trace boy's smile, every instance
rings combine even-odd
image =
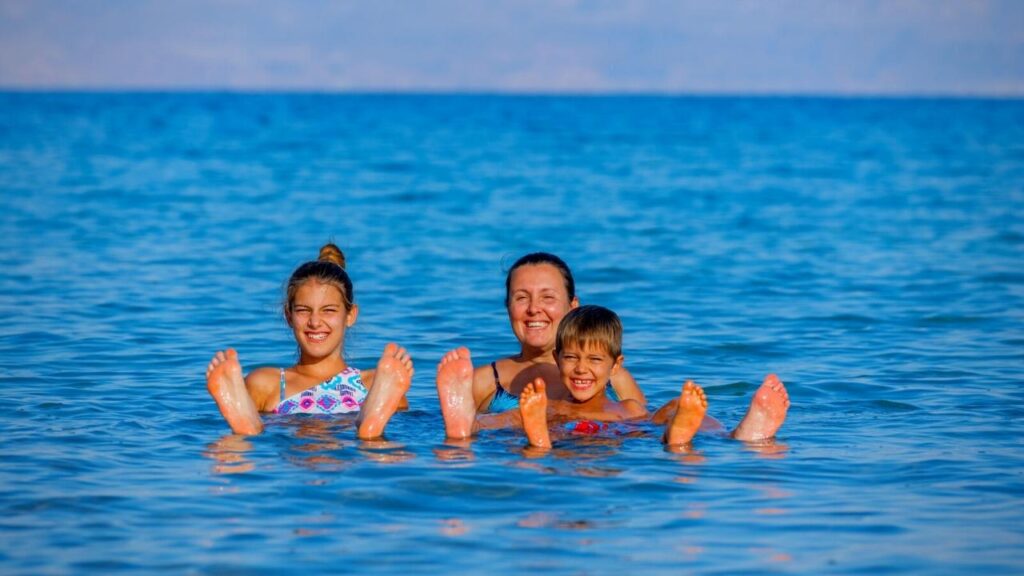
[[[580,343],[566,342],[557,358],[562,382],[569,391],[575,401],[582,403],[604,394],[604,390],[611,378],[619,369],[623,362],[623,356],[612,357],[604,345],[588,342],[581,346]]]

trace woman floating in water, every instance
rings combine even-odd
[[[539,377],[546,382],[546,392],[550,398],[558,400],[568,398],[569,392],[561,382],[554,357],[555,333],[561,319],[571,310],[579,306],[572,274],[566,263],[558,257],[548,253],[538,252],[525,255],[516,261],[508,272],[506,279],[506,307],[512,330],[520,344],[519,353],[476,368],[473,374],[472,399],[476,412],[499,412],[515,408],[520,394],[527,384]],[[634,400],[642,405],[646,402],[643,394],[628,371],[624,367],[613,376],[611,394],[623,400]]]
[[[299,348],[299,361],[289,368],[260,367],[243,378],[241,365],[233,348],[217,352],[207,367],[208,390],[235,434],[259,434],[263,428],[260,412],[284,414],[333,414],[357,412],[357,436],[362,439],[379,438],[395,410],[407,406],[405,396],[413,375],[412,360],[405,349],[392,343],[387,344],[375,370],[360,371],[346,364],[343,352],[346,331],[356,322],[358,314],[351,281],[345,271],[345,257],[335,244],[329,243],[321,248],[318,260],[304,263],[293,272],[287,284],[284,315]]]
[[[623,368],[624,357],[621,352],[622,327],[618,315],[601,306],[582,306],[574,309],[563,318],[557,329],[555,351],[560,384],[570,392],[567,401],[549,400],[547,392],[548,382],[540,376],[527,385],[520,395],[518,408],[495,414],[478,415],[471,398],[472,386],[470,354],[465,347],[448,352],[438,366],[437,385],[448,438],[466,439],[480,429],[522,427],[532,447],[551,448],[551,423],[555,423],[558,434],[591,433],[607,428],[607,422],[638,420],[649,414],[643,404],[632,399],[618,401],[607,397],[606,386]],[[730,436],[743,441],[758,441],[772,438],[784,422],[789,405],[788,393],[776,376],[770,374],[755,394],[748,412]],[[701,427],[707,410],[707,401],[703,389],[687,380],[678,399],[667,403],[652,420],[658,424],[666,424],[662,442],[672,447],[686,446]]]

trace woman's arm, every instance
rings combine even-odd
[[[646,406],[646,398],[634,379],[627,369],[623,368],[611,377],[611,384],[616,394],[621,401],[631,400],[637,402],[642,406]]]
[[[472,390],[474,402],[478,413],[486,412],[496,392],[493,371],[490,364],[485,364],[474,369]]]

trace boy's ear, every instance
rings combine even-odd
[[[611,374],[615,374],[623,367],[624,363],[624,355],[620,354],[615,360],[611,370]]]

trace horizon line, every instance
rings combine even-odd
[[[975,100],[1024,100],[1024,92],[946,91],[872,91],[759,90],[737,91],[632,89],[578,90],[451,88],[388,88],[272,87],[166,86],[96,86],[84,87],[62,86],[6,86],[0,83],[0,93],[9,94],[223,94],[254,95],[423,96],[553,97],[591,97],[716,98],[816,98],[839,99],[944,99]]]

